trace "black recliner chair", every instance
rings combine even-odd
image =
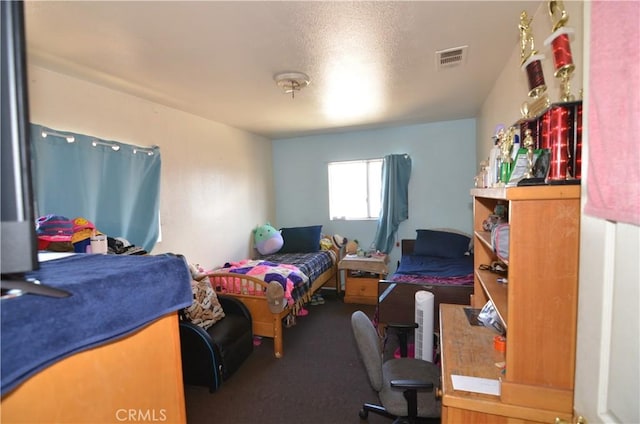
[[[185,384],[209,387],[210,392],[215,392],[241,365],[253,351],[252,317],[249,311],[243,303],[235,298],[223,295],[216,294],[225,313],[225,317],[205,330],[185,319],[180,319],[180,332],[183,378]]]

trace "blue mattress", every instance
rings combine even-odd
[[[44,284],[68,290],[73,295],[63,298],[56,298],[27,294],[18,297],[1,299],[1,394],[7,393],[31,376],[50,365],[75,353],[119,339],[167,314],[190,305],[192,301],[191,278],[189,270],[183,258],[168,255],[156,256],[100,255],[81,254],[41,263],[40,270],[29,275]]]

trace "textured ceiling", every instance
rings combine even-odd
[[[519,1],[326,2],[318,1],[292,2],[149,1],[135,2],[65,1],[28,1],[25,6],[29,59],[33,64],[71,75],[274,139],[331,132],[440,121],[474,117],[519,41],[518,27],[520,11],[525,10],[532,16],[542,3]],[[273,80],[273,75],[285,71],[300,71],[310,76],[311,84],[293,98],[281,92]],[[438,70],[436,66],[436,51],[468,45],[466,61],[462,65]]]

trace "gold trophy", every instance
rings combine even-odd
[[[554,76],[560,80],[561,84],[561,95],[562,101],[566,102],[573,101],[574,97],[570,92],[570,80],[575,69],[575,65],[573,63],[569,37],[574,33],[573,29],[565,26],[569,19],[568,14],[564,8],[563,0],[551,0],[548,4],[548,8],[552,24],[552,33],[544,42],[545,46],[551,46],[554,60],[555,70]]]
[[[521,65],[523,65],[530,56],[537,54],[537,52],[535,49],[534,40],[530,29],[530,25],[532,21],[532,18],[528,18],[528,15],[526,11],[522,11],[520,18],[520,23],[518,27],[520,32],[521,52]]]
[[[500,185],[503,186],[508,183],[512,168],[512,158],[511,153],[512,147],[514,143],[515,131],[515,127],[511,126],[505,134],[503,131],[500,143],[501,157],[500,180]]]
[[[534,162],[534,147],[535,143],[533,139],[531,129],[525,129],[525,137],[523,141],[523,145],[527,150],[527,170],[522,178],[531,178],[535,175],[533,174]]]
[[[549,105],[548,97],[545,93],[547,88],[545,82],[541,61],[546,57],[535,50],[535,45],[530,26],[533,18],[529,18],[527,12],[523,11],[520,16],[520,22],[518,26],[520,35],[521,57],[521,69],[527,73],[529,88],[528,96],[535,100],[531,104],[524,102],[521,108],[521,112],[524,118],[529,118],[536,115],[543,110]]]

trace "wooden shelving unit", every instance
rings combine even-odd
[[[461,306],[446,305],[441,308],[441,322],[443,373],[443,423],[466,422],[511,422],[515,419],[525,422],[553,422],[558,418],[571,422],[573,403],[576,336],[579,243],[580,185],[472,189],[474,209],[475,273],[473,307],[480,308],[491,298],[506,329],[506,352],[499,361],[486,328],[470,326]],[[498,259],[491,246],[490,233],[482,230],[482,223],[499,202],[507,207],[510,232],[507,285],[496,282],[499,275],[478,269],[481,264],[488,264]],[[451,374],[469,375],[500,380],[500,396],[484,395],[452,389]],[[505,371],[497,372],[495,363],[505,362]],[[465,353],[472,346],[473,353]]]

